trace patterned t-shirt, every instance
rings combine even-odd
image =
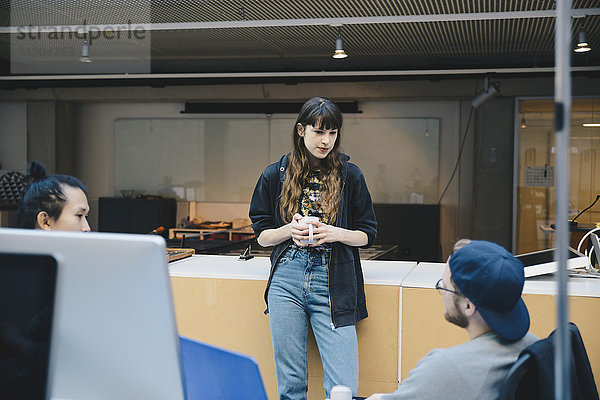
[[[299,200],[299,213],[303,216],[317,216],[321,222],[328,223],[330,219],[329,216],[325,215],[321,202],[323,187],[324,185],[322,181],[322,171],[319,169],[312,169],[302,190]]]

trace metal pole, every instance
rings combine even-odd
[[[568,323],[567,263],[569,236],[568,211],[569,189],[569,157],[571,93],[570,69],[571,45],[571,0],[557,0],[555,44],[555,108],[556,184],[555,197],[556,249],[555,258],[558,263],[557,318],[557,330],[555,346],[555,399],[566,400],[570,399],[569,361],[571,356]]]

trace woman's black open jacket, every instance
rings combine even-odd
[[[358,248],[349,246],[337,242],[332,244],[331,260],[329,267],[329,291],[332,313],[332,321],[335,327],[353,325],[367,316],[363,277]],[[343,163],[342,192],[336,226],[352,230],[360,230],[367,234],[368,242],[363,248],[371,246],[376,239],[377,225],[371,198],[362,171],[355,165],[348,162],[349,156],[341,154]],[[276,162],[267,167],[259,178],[252,197],[249,214],[255,235],[257,239],[263,230],[277,228],[285,225],[279,213],[279,202],[288,158],[285,154]],[[275,246],[270,258],[271,264],[269,279],[265,292],[265,302],[275,267],[284,250],[292,243],[290,239]]]

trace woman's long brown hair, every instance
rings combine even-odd
[[[304,128],[308,125],[321,129],[338,130],[337,138],[333,148],[324,160],[322,168],[321,166],[323,187],[321,205],[329,224],[334,224],[337,218],[341,191],[341,178],[342,164],[341,155],[339,151],[343,119],[341,111],[331,100],[321,97],[317,97],[307,100],[302,107],[292,130],[292,140],[293,146],[288,158],[288,164],[284,180],[279,206],[282,219],[287,223],[291,222],[293,216],[299,209],[298,201],[311,169],[308,152],[304,144],[304,140],[298,133],[298,123]]]

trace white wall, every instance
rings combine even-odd
[[[137,118],[161,117],[166,118],[179,117],[184,104],[174,103],[82,103],[75,107],[74,123],[75,139],[75,168],[76,174],[88,188],[88,196],[91,210],[89,218],[92,229],[97,229],[98,198],[105,196],[114,196],[114,121],[118,118],[128,117]],[[161,156],[154,154],[148,154],[148,157]]]

